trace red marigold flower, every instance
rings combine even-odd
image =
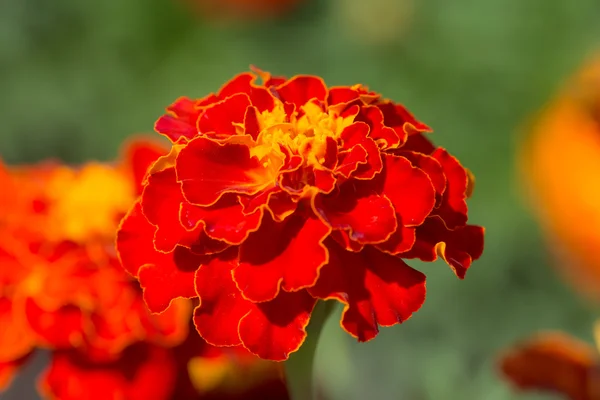
[[[201,99],[179,98],[156,123],[156,130],[173,142],[171,152],[151,166],[142,195],[121,223],[116,248],[125,268],[140,280],[149,309],[161,313],[175,297],[199,297],[200,303],[194,314],[195,327],[204,339],[215,346],[242,346],[264,359],[284,360],[303,343],[313,307],[318,300],[334,299],[345,305],[341,326],[361,342],[375,338],[381,326],[391,326],[405,321],[422,306],[425,298],[425,276],[402,261],[411,257],[433,262],[439,253],[461,280],[472,263],[483,251],[483,228],[467,224],[467,198],[472,193],[473,177],[448,151],[434,146],[423,134],[431,130],[402,106],[384,98],[360,85],[328,88],[321,78],[312,76],[276,77],[257,70],[236,76],[216,93]]]
[[[600,57],[587,65],[569,81],[567,85],[540,115],[523,145],[518,158],[524,192],[531,197],[531,209],[538,216],[558,261],[555,265],[564,278],[581,294],[596,302],[600,302],[600,251],[600,232],[597,228],[600,224],[600,187],[597,182],[600,169]],[[556,156],[559,152],[561,161],[557,163]],[[586,221],[586,223],[573,223],[576,221]]]
[[[542,391],[551,392],[562,395],[571,400],[594,400],[600,398],[600,375],[597,370],[600,363],[597,351],[589,344],[561,332],[546,332],[538,334],[527,340],[520,343],[504,352],[500,359],[500,368],[505,377],[518,389],[524,391]]]

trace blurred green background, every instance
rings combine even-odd
[[[594,311],[573,295],[553,273],[539,230],[520,199],[513,169],[514,151],[530,117],[600,43],[600,2],[593,0],[417,0],[307,0],[295,12],[273,21],[226,23],[198,15],[181,0],[3,0],[0,5],[0,156],[9,163],[32,162],[53,156],[75,163],[90,159],[108,160],[115,157],[120,143],[131,134],[150,132],[157,117],[177,96],[203,96],[252,64],[275,74],[318,74],[330,85],[364,84],[405,105],[436,131],[432,139],[455,154],[478,177],[475,193],[470,202],[470,221],[487,227],[486,250],[482,259],[474,264],[465,281],[458,281],[443,263],[416,266],[428,275],[428,298],[423,308],[407,323],[382,331],[377,340],[360,345],[341,331],[335,318],[330,321],[320,346],[318,376],[330,400],[398,399],[417,400],[458,400],[545,399],[550,397],[515,394],[495,372],[495,356],[500,349],[538,329],[561,329],[590,340]]]

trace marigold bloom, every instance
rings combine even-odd
[[[596,350],[590,345],[565,333],[557,332],[545,332],[536,335],[504,352],[500,360],[500,368],[505,377],[518,389],[524,391],[545,391],[563,395],[570,400],[596,400],[600,398],[600,359]]]
[[[380,327],[402,323],[421,307],[425,298],[425,276],[402,261],[411,257],[434,262],[439,252],[460,279],[483,250],[483,228],[467,224],[467,200],[474,180],[464,167],[444,149],[434,147],[423,134],[431,129],[414,118],[406,109],[361,86],[327,88],[322,79],[312,76],[296,76],[288,80],[258,70],[236,76],[217,93],[198,100],[179,98],[157,122],[155,129],[173,142],[171,152],[151,166],[142,195],[123,220],[117,236],[117,250],[125,268],[140,281],[149,309],[161,313],[173,298],[199,297],[200,303],[193,316],[196,327],[203,339],[216,346],[243,346],[262,358],[282,361],[301,346],[315,301],[334,299],[345,305],[341,326],[361,342],[375,338]]]
[[[600,188],[597,177],[600,173],[600,58],[589,64],[541,114],[527,140],[522,147],[518,165],[524,179],[524,186],[532,200],[532,206],[544,228],[560,261],[555,264],[565,278],[580,292],[595,300],[600,302],[600,254],[597,250],[600,246],[600,198]],[[560,153],[560,163],[555,157]]]

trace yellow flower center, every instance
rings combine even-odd
[[[70,240],[81,243],[93,238],[113,238],[118,220],[134,200],[134,189],[128,177],[115,168],[99,164],[89,164],[77,171],[66,168],[60,169],[48,184],[48,192],[51,203],[49,217],[48,232],[50,240]]]

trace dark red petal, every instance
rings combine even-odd
[[[259,230],[250,234],[247,240],[240,246],[239,265],[233,272],[233,278],[244,297],[254,302],[261,302],[271,300],[278,295],[280,287],[286,291],[295,291],[313,285],[317,278],[321,267],[327,262],[328,256],[327,251],[322,242],[330,233],[330,228],[318,219],[297,214],[292,215],[280,223],[276,223],[269,214],[265,214],[263,221]]]
[[[412,151],[425,154],[426,155],[430,155],[434,152],[436,148],[426,136],[420,133],[417,133],[409,136],[407,140],[401,148],[403,150],[408,151]]]
[[[338,153],[338,163],[335,172],[343,177],[348,178],[356,171],[361,164],[366,164],[368,155],[366,149],[360,145],[356,145],[349,150]]]
[[[150,311],[154,313],[160,313],[166,310],[173,299],[181,297],[186,298],[191,298],[196,297],[195,286],[195,272],[199,268],[201,263],[205,262],[207,256],[200,256],[193,253],[189,249],[178,246],[171,254],[164,254],[162,262],[143,266],[139,271],[139,279],[140,285],[143,289],[143,298]]]
[[[0,361],[9,361],[19,359],[33,351],[37,340],[35,334],[31,329],[27,320],[23,312],[22,301],[17,302],[13,297],[0,297],[0,326],[3,326],[0,330]]]
[[[596,350],[586,343],[561,332],[548,332],[539,334],[507,351],[501,356],[500,367],[505,377],[521,390],[543,390],[566,396],[565,398],[576,400],[596,400],[599,388],[597,366],[599,361]]]
[[[251,104],[249,97],[243,93],[239,93],[225,99],[212,105],[204,111],[198,120],[197,130],[202,134],[215,133],[219,139],[235,135],[238,133],[234,124],[243,124],[246,110]]]
[[[334,229],[347,231],[351,240],[364,244],[384,242],[397,229],[398,225],[396,220],[395,211],[389,199],[382,195],[378,195],[367,182],[347,181],[339,187],[338,191],[329,195],[316,195],[313,202],[313,209],[324,221]]]
[[[358,252],[364,249],[365,245],[355,241],[350,238],[348,231],[335,230],[330,234],[330,238],[336,241],[338,245],[347,250],[347,251]]]
[[[297,109],[313,99],[323,102],[325,101],[327,94],[327,88],[324,82],[321,78],[313,76],[306,76],[300,75],[294,77],[277,87],[276,89],[282,101],[294,104]]]
[[[246,315],[252,306],[250,302],[244,299],[232,279],[231,271],[237,263],[236,252],[232,249],[218,256],[214,256],[208,263],[202,265],[196,275],[196,290],[200,300],[200,305],[194,310],[194,323],[199,334],[209,343],[216,346],[234,346],[242,344],[238,332],[238,326],[241,318]]]
[[[393,128],[400,140],[400,145],[405,143],[409,135],[425,132],[432,132],[431,128],[419,121],[402,105],[389,102],[385,102],[378,105],[384,116],[384,124],[389,127]]]
[[[467,223],[468,215],[468,211],[466,202],[469,183],[469,177],[465,169],[456,158],[452,156],[444,149],[438,147],[431,156],[439,161],[447,178],[447,185],[440,206],[434,213],[442,218],[449,229],[455,229],[456,227],[463,226]]]
[[[224,241],[229,244],[239,244],[245,240],[250,232],[254,231],[259,227],[262,216],[262,210],[258,209],[252,214],[244,214],[242,206],[239,201],[238,196],[234,194],[225,194],[213,206],[205,207],[196,206],[185,202],[182,204],[180,214],[181,222],[185,228],[194,231],[199,226],[203,227],[204,231],[210,238]]]
[[[480,257],[483,251],[484,243],[484,228],[473,225],[467,225],[453,230],[449,230],[438,216],[434,216],[427,219],[421,226],[417,227],[416,235],[417,239],[412,249],[408,252],[400,255],[403,258],[418,258],[424,261],[436,261],[438,252],[446,262],[460,279],[463,279],[472,262]]]
[[[285,361],[291,353],[299,349],[306,337],[306,327],[309,322],[316,300],[304,290],[292,293],[282,292],[272,301],[255,304],[251,309],[241,320],[239,324],[239,335],[244,347],[261,358],[276,361]]]
[[[167,110],[168,114],[159,118],[155,125],[155,130],[159,133],[164,135],[169,138],[172,142],[176,142],[182,137],[190,140],[198,134],[196,124],[201,111],[196,101],[190,99],[185,97],[181,97],[174,102]]]
[[[435,204],[435,192],[432,183],[427,174],[420,169],[412,166],[408,159],[388,154],[384,154],[384,167],[383,171],[377,178],[383,180],[383,194],[387,196],[391,201],[399,218],[398,223],[404,226],[419,226],[431,212]]]
[[[154,245],[159,251],[168,252],[172,251],[181,240],[186,233],[179,219],[179,212],[181,205],[184,200],[181,191],[181,184],[177,181],[174,167],[166,169],[152,174],[148,177],[147,183],[142,195],[141,202],[143,213],[147,218],[149,222],[155,226],[155,231]]]
[[[209,206],[215,203],[224,193],[234,193],[254,195],[269,185],[273,184],[277,172],[263,166],[256,157],[251,156],[249,147],[241,144],[220,144],[208,139],[200,137],[188,143],[186,147],[181,150],[177,159],[176,170],[178,179],[182,184],[182,190],[185,197],[190,203],[202,206]]]
[[[401,226],[384,242],[376,245],[377,248],[387,253],[394,255],[409,251],[412,248],[416,241],[416,227],[411,227]]]
[[[244,73],[237,76],[226,84],[219,92],[218,95],[221,98],[229,97],[239,93],[244,93],[248,95],[252,104],[261,112],[268,110],[272,110],[274,106],[274,98],[266,88],[258,86],[254,84],[255,76],[250,73]]]
[[[170,350],[141,343],[126,349],[116,361],[99,363],[74,350],[56,352],[52,353],[51,363],[48,371],[43,375],[41,383],[42,391],[49,398],[54,398],[64,400],[99,400],[112,399],[145,400],[151,399],[162,400],[168,400],[174,390],[177,368]]]
[[[358,165],[356,171],[352,172],[352,176],[358,179],[372,179],[375,175],[381,171],[383,166],[379,148],[374,140],[367,136],[369,133],[369,126],[363,122],[355,122],[344,129],[341,134],[341,138],[345,149],[351,149],[356,146],[359,145],[367,151],[367,163]]]
[[[141,194],[143,187],[142,185],[146,174],[151,165],[160,157],[165,155],[168,153],[168,149],[161,143],[157,141],[139,138],[128,142],[125,147],[125,158],[127,168],[131,171],[136,190],[136,194]]]
[[[314,186],[318,189],[320,193],[330,193],[334,190],[337,181],[334,174],[330,170],[313,169],[314,179]]]
[[[384,116],[381,110],[375,106],[365,106],[360,109],[360,113],[356,116],[355,121],[367,123],[369,127],[369,137],[379,143],[383,149],[397,146],[401,141],[396,131],[390,127],[384,125]]]
[[[258,111],[256,107],[251,106],[247,108],[244,118],[244,134],[249,135],[255,140],[256,140],[260,132],[260,124],[258,118]]]
[[[57,348],[69,348],[74,346],[81,341],[86,325],[85,315],[81,309],[73,305],[65,305],[56,310],[46,310],[39,306],[33,298],[27,298],[25,305],[25,313],[31,328],[40,338],[44,344]]]
[[[327,245],[330,251],[330,261],[322,270],[316,285],[308,290],[313,296],[323,299],[336,299],[345,305],[341,325],[347,332],[362,342],[373,339],[379,333],[379,326],[390,326],[404,322],[411,317],[413,313],[420,309],[425,299],[425,275],[411,268],[398,258],[381,252],[368,245],[358,253],[349,252],[341,248],[334,241],[328,241]]]

